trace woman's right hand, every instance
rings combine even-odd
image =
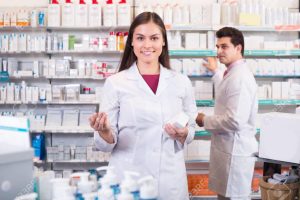
[[[105,140],[109,143],[114,143],[114,139],[113,137],[111,128],[107,114],[103,112],[98,112],[100,113],[95,113],[89,118],[90,124],[90,126],[96,131],[98,131],[99,135]]]

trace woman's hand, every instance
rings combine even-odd
[[[172,139],[177,140],[183,145],[187,137],[188,133],[188,128],[186,127],[182,128],[178,128],[170,124],[166,124],[164,129],[165,129],[166,132]]]
[[[93,114],[89,119],[91,128],[92,127],[95,131],[98,131],[99,135],[107,142],[111,144],[114,143],[114,140],[109,121],[107,114],[103,112]]]

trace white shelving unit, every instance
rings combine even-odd
[[[40,58],[56,58],[67,57],[71,58],[90,57],[96,58],[119,59],[122,54],[122,51],[79,51],[71,50],[69,51],[43,51],[21,52],[0,52],[0,57],[15,58],[19,59],[24,58],[34,60]],[[64,27],[0,27],[0,33],[22,32],[31,33],[54,33],[59,34],[72,32],[77,34],[90,33],[94,34],[99,32],[120,31],[125,31],[130,28],[127,26],[118,26],[116,27],[104,27],[78,28],[72,27],[68,28]],[[46,137],[46,143],[48,146],[53,144],[57,138],[59,142],[70,139],[73,143],[75,138],[81,135],[79,139],[84,143],[84,138],[92,136],[94,131],[90,128],[86,127],[46,127],[34,129],[30,131],[33,134],[45,133]],[[47,76],[33,77],[35,76],[13,77],[8,78],[13,82],[19,82],[23,80],[28,81],[36,81],[42,83],[46,81],[51,83],[56,82],[62,83],[67,82],[84,82],[82,83],[98,82],[95,84],[103,85],[105,78],[101,77],[93,77]],[[88,168],[91,166],[108,165],[106,161],[98,161],[78,160],[74,160],[34,161],[35,165],[42,166],[47,165],[48,168],[61,170],[65,168]],[[299,27],[284,26],[268,27],[246,26],[233,26],[248,34],[270,34],[275,35],[284,33],[297,35],[300,30]],[[296,49],[288,50],[284,49],[282,50],[245,50],[245,58],[259,58],[257,57],[268,58],[297,58],[300,54],[300,49]],[[100,102],[87,102],[77,101],[69,102],[65,101],[57,102],[30,102],[25,104],[20,102],[0,102],[0,108],[4,106],[6,111],[8,105],[11,110],[16,110],[15,106],[43,106],[43,110],[48,106],[75,106],[94,105],[98,107]],[[171,58],[201,58],[209,56],[215,56],[217,52],[213,49],[193,50],[183,49],[176,50],[171,49],[169,52]],[[166,27],[170,31],[195,32],[206,32],[211,31],[215,32],[224,25],[213,26],[205,25],[174,25]],[[281,106],[294,107],[300,104],[300,100],[259,100],[260,110],[265,111],[271,109],[264,107],[268,106],[272,109],[277,106]],[[209,160],[194,159],[196,160],[186,160],[187,169],[192,170],[196,168],[203,169],[207,169]],[[256,76],[258,82],[262,78],[272,81],[274,79],[300,78],[300,76]],[[205,131],[196,131],[196,139],[206,139],[210,137],[210,133]],[[196,102],[198,106],[214,106],[214,100],[201,100]],[[216,196],[196,196],[191,199],[216,199]],[[208,79],[211,76],[191,76],[192,80]],[[251,199],[260,199],[260,194],[253,194]],[[82,143],[79,140],[78,144]]]

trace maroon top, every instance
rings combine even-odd
[[[152,75],[142,75],[143,78],[148,85],[150,87],[154,94],[156,94],[157,86],[158,88],[159,78],[159,74],[153,74],[155,75],[150,74]]]

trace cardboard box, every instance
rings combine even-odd
[[[289,113],[278,113],[274,112],[263,115],[261,123],[260,137],[259,152],[259,157],[264,158],[281,161],[300,164],[300,125],[299,127],[300,119],[300,115]]]

